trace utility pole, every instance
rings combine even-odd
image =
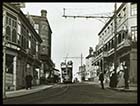
[[[117,70],[116,72],[117,68],[117,52],[116,54],[117,50],[117,12],[116,14],[117,7],[117,3],[115,3],[114,8],[114,33],[115,39],[114,52],[114,67],[115,75],[114,84],[115,86],[114,87],[118,86],[117,85],[117,72],[116,74]]]
[[[116,54],[117,48],[117,15],[116,17],[117,13],[116,14],[117,7],[117,3],[115,3],[114,8],[114,33],[115,39],[114,52],[114,63],[115,73],[116,75],[117,63],[117,58]]]
[[[3,14],[3,98],[6,98],[6,90],[5,92],[6,88],[6,40],[5,27],[5,15],[6,15],[4,11]]]
[[[114,68],[115,72],[116,75],[117,63],[117,53],[116,55],[117,47],[117,18],[123,18],[121,17],[117,17],[117,12],[116,14],[117,8],[117,4],[115,1],[114,8],[114,15],[110,17],[111,16],[80,16],[76,15],[78,16],[74,15],[65,15],[65,10],[67,9],[63,8],[64,13],[63,11],[63,16],[62,17],[68,18],[66,17],[73,18],[110,18],[114,17],[114,36],[115,40],[114,49],[114,61],[113,59],[114,63],[114,67],[115,69]],[[103,69],[104,67],[104,58],[103,60]]]

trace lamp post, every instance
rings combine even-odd
[[[117,50],[117,13],[116,12],[117,8],[117,4],[115,1],[114,10],[115,8],[114,13],[114,36],[115,40],[114,51],[114,70],[115,76],[114,83],[114,87],[118,86],[117,85],[117,72],[116,74],[117,66],[117,52],[116,54]]]

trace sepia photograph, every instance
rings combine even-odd
[[[2,94],[3,104],[138,104],[137,83],[137,17],[137,2],[3,2],[2,5],[2,63]]]

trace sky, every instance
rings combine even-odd
[[[55,64],[55,68],[59,69],[60,71],[60,66],[61,62],[64,62],[66,56],[69,57],[80,57],[78,58],[67,58],[67,61],[72,59],[73,63],[73,73],[74,77],[76,75],[75,73],[79,71],[79,67],[81,64],[81,57],[80,59],[81,53],[83,56],[83,64],[86,64],[86,60],[85,57],[88,56],[89,52],[89,47],[93,47],[93,50],[95,50],[95,47],[98,43],[98,34],[105,24],[105,19],[89,18],[91,19],[81,18],[66,18],[62,17],[63,13],[63,8],[66,8],[65,15],[74,15],[95,16],[111,16],[113,12],[114,8],[114,3],[112,2],[108,3],[102,2],[93,2],[89,3],[83,2],[78,3],[68,2],[70,3],[62,2],[64,3],[57,2],[51,3],[53,2],[28,2],[30,3],[25,3],[25,8],[21,9],[25,14],[29,13],[31,15],[41,15],[41,10],[43,9],[47,10],[47,18],[49,22],[50,26],[52,30],[52,45],[51,52],[52,52],[51,56],[52,60]],[[117,6],[120,4],[119,2]]]

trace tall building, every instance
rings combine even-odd
[[[55,66],[54,65],[53,61],[51,59],[51,43],[52,35],[51,37],[52,32],[49,22],[47,18],[47,11],[45,10],[41,10],[41,16],[31,15],[27,15],[28,19],[32,22],[32,19],[35,23],[34,24],[34,28],[36,31],[40,36],[43,42],[41,44],[40,54],[40,58],[42,65],[41,63],[42,76],[46,75],[46,73],[48,77],[51,76],[52,68],[53,70]]]
[[[37,82],[35,81],[39,80],[38,75],[40,72],[41,63],[38,58],[40,54],[39,53],[40,45],[42,41],[41,38],[36,32],[32,26],[29,21],[17,5],[14,4],[9,2],[9,3],[4,2],[3,5],[3,52],[4,50],[3,54],[7,54],[3,57],[3,67],[5,67],[6,68],[2,71],[5,72],[4,76],[3,76],[6,89],[7,90],[15,90],[20,89],[25,87],[25,77],[27,73],[30,73],[33,77],[33,82],[34,86]]]
[[[127,65],[128,69],[128,75],[130,83],[137,83],[137,3],[122,3],[118,9],[117,10],[117,25],[117,39],[115,39],[114,32],[114,14],[113,16],[104,26],[98,34],[99,38],[99,42],[97,46],[96,47],[96,54],[93,64],[99,66],[101,69],[102,70],[107,73],[109,70],[110,72],[111,67],[114,66],[114,58],[115,50],[114,52],[115,40],[117,43],[116,58],[115,62],[116,60],[117,65],[118,65],[125,61]]]

